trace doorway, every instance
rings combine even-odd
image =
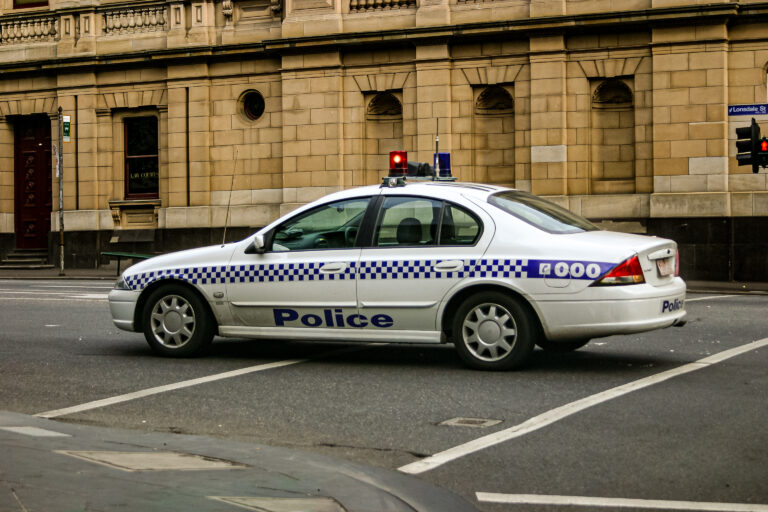
[[[48,247],[48,235],[50,231],[52,206],[51,151],[51,123],[49,115],[36,115],[17,117],[14,126],[14,192],[15,206],[14,210],[16,245],[18,249],[39,249]]]

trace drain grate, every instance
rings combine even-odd
[[[160,471],[177,470],[181,471],[200,470],[238,469],[249,467],[246,465],[226,460],[190,454],[171,452],[125,452],[103,451],[57,451],[56,453],[64,454],[87,461],[130,472],[143,471]]]
[[[444,421],[438,424],[440,425],[458,427],[487,428],[498,424],[502,422],[502,420],[491,419],[458,417]]]

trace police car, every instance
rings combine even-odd
[[[515,189],[479,184],[387,178],[384,185],[344,190],[303,206],[239,242],[166,254],[138,263],[125,271],[108,297],[114,323],[123,330],[142,332],[153,351],[166,356],[192,356],[207,348],[214,336],[298,340],[416,343],[453,343],[462,359],[472,368],[492,370],[522,366],[536,344],[546,350],[575,350],[596,337],[647,331],[685,323],[685,284],[679,276],[678,246],[671,240],[599,230],[587,220],[541,198]]]

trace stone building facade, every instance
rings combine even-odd
[[[160,252],[220,241],[228,224],[227,241],[243,236],[293,208],[335,190],[378,182],[386,170],[389,150],[407,149],[410,160],[430,161],[436,134],[442,151],[450,151],[454,173],[460,180],[504,184],[545,196],[610,228],[673,237],[681,245],[683,276],[693,279],[768,281],[768,174],[736,165],[735,129],[751,122],[729,106],[767,103],[768,3],[747,0],[259,0],[0,0],[0,256],[23,247],[46,247],[53,261],[58,250],[59,208],[56,158],[61,152],[65,266],[95,266],[102,250]],[[69,141],[58,144],[59,106],[71,124]],[[755,116],[768,132],[768,110]]]

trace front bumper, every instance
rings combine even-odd
[[[137,330],[134,324],[135,309],[140,293],[138,291],[118,289],[112,289],[108,296],[109,304],[113,322],[117,327],[123,330],[135,332]]]
[[[650,285],[631,285],[602,290],[588,289],[581,300],[556,300],[538,299],[537,303],[546,337],[550,340],[592,338],[612,335],[637,333],[684,324],[686,315],[684,304],[686,291],[684,282],[678,279],[672,284],[661,287],[654,287]]]

